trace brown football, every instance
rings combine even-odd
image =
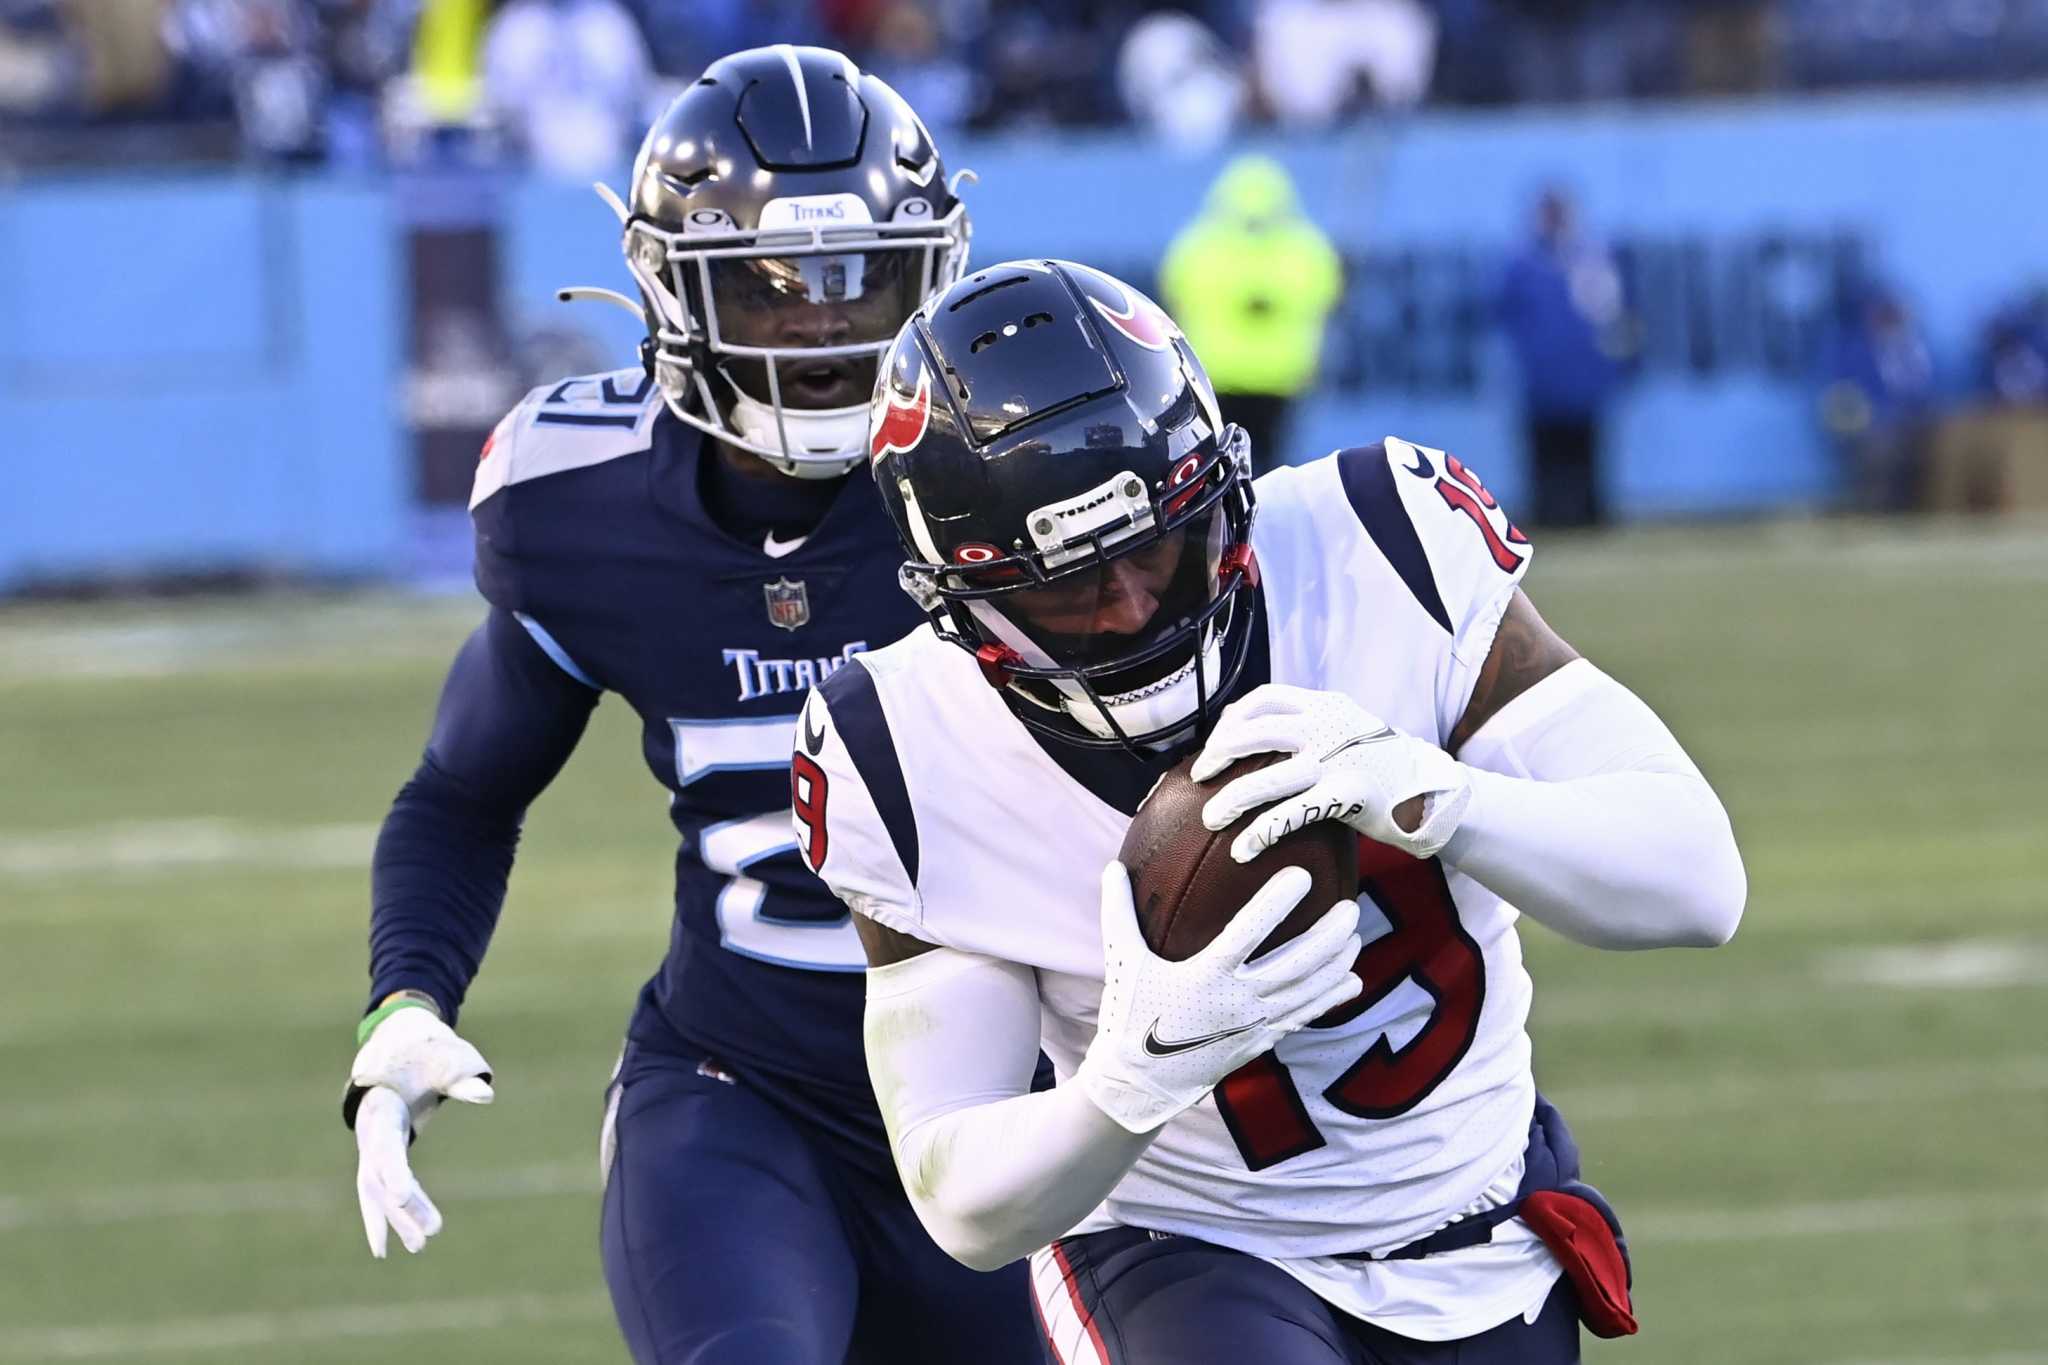
[[[1342,822],[1320,821],[1286,836],[1247,864],[1232,861],[1229,846],[1259,812],[1248,813],[1224,831],[1210,832],[1201,822],[1200,812],[1207,799],[1234,778],[1279,760],[1280,754],[1262,754],[1241,760],[1207,784],[1191,781],[1192,755],[1166,774],[1142,803],[1123,842],[1119,859],[1131,872],[1134,904],[1145,939],[1154,952],[1171,961],[1187,960],[1207,946],[1260,887],[1284,866],[1299,865],[1312,874],[1312,889],[1257,951],[1262,954],[1302,933],[1339,900],[1356,897],[1358,889],[1358,838]]]

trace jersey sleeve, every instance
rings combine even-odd
[[[475,535],[474,573],[479,593],[494,606],[513,612],[529,610],[532,604],[525,590],[514,512],[522,439],[530,427],[545,390],[536,388],[500,420],[483,445],[473,482],[469,508]]]
[[[811,691],[797,724],[792,762],[792,815],[798,847],[807,865],[849,909],[893,930],[929,942],[937,941],[924,924],[923,904],[917,890],[919,859],[917,828],[902,767],[872,675],[855,658]]]
[[[571,677],[511,614],[496,609],[462,646],[446,679],[423,760],[386,815],[373,856],[370,944],[371,1004],[402,988],[424,989],[452,1022],[486,950],[500,912],[525,809],[556,775],[578,743],[599,693]]]
[[[498,423],[484,443],[473,480],[469,509],[475,531],[475,574],[478,588],[487,601],[506,610],[546,616],[544,564],[550,542],[558,552],[565,528],[558,509],[552,509],[547,479],[647,448],[661,403],[652,397],[652,380],[638,369],[572,378],[533,389]]]
[[[1338,474],[1351,509],[1415,600],[1448,638],[1448,653],[1437,679],[1437,706],[1441,732],[1448,734],[1462,716],[1478,674],[1491,649],[1500,620],[1527,571],[1534,548],[1479,477],[1456,456],[1390,436],[1380,444],[1341,451],[1337,457]]]

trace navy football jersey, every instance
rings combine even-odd
[[[712,520],[701,497],[699,461],[715,458],[701,434],[675,419],[640,369],[576,379],[534,391],[495,429],[478,470],[473,501],[479,586],[577,686],[618,695],[641,717],[644,761],[668,793],[677,834],[675,917],[667,956],[645,993],[633,1035],[663,1032],[720,1059],[783,1102],[889,1158],[865,1070],[861,1032],[864,956],[845,909],[801,863],[791,830],[789,760],[796,717],[808,690],[864,650],[891,642],[923,619],[896,584],[901,551],[863,468],[847,477],[807,538],[740,540]]]

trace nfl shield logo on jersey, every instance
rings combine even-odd
[[[766,584],[764,589],[769,620],[774,626],[793,631],[807,624],[811,617],[805,582],[784,577]]]

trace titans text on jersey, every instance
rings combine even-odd
[[[789,692],[807,693],[812,687],[828,678],[855,654],[867,649],[866,641],[853,641],[844,646],[838,655],[813,659],[766,657],[756,648],[729,648],[722,651],[725,662],[735,670],[738,701],[749,701],[761,696]]]

